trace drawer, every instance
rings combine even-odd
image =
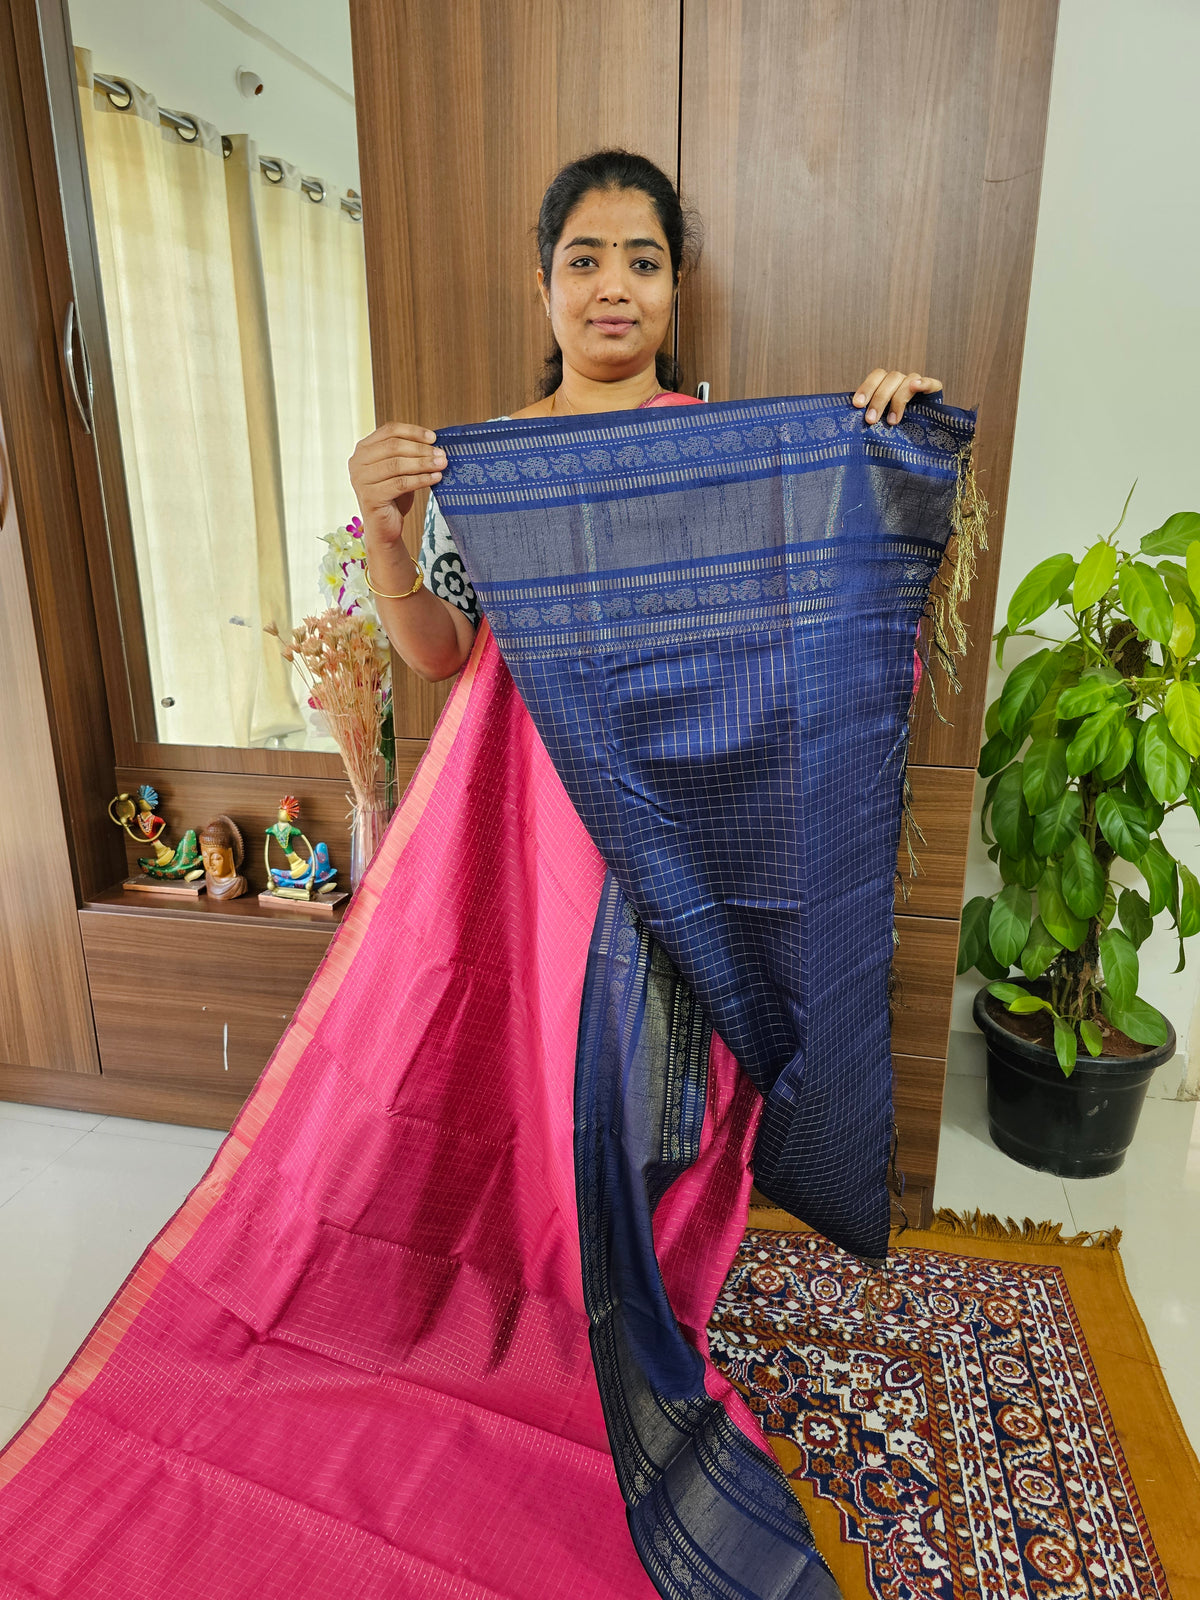
[[[127,915],[81,910],[84,951],[103,1072],[178,1086],[248,1092],[263,1070],[327,948],[333,930],[252,923],[246,927],[148,915]]]

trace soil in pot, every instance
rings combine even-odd
[[[1133,1136],[1146,1090],[1155,1069],[1174,1054],[1177,1040],[1169,1023],[1166,1044],[1150,1049],[1102,1022],[1103,1053],[1094,1059],[1081,1047],[1074,1072],[1068,1079],[1062,1072],[1053,1050],[1053,1024],[1046,1012],[1015,1016],[983,987],[975,997],[974,1016],[988,1043],[988,1109],[990,1134],[997,1147],[1022,1164],[1065,1177],[1102,1176],[1120,1169]],[[1045,984],[1025,981],[1021,986],[1045,996]]]

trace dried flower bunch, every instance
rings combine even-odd
[[[322,711],[345,764],[357,804],[364,804],[373,794],[390,678],[390,656],[386,638],[372,618],[361,611],[350,614],[334,606],[317,616],[307,616],[286,641],[274,623],[265,630],[279,640],[284,658],[293,664],[310,691],[310,704]]]

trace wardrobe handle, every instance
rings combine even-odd
[[[709,399],[710,385],[708,381],[701,381],[697,386],[696,393],[696,397],[701,400],[707,402]]]
[[[71,391],[83,428],[87,434],[92,435],[92,417],[93,385],[89,359],[82,328],[78,326],[75,303],[72,299],[68,304],[64,320],[62,339],[62,356]],[[86,408],[80,393],[75,362],[75,347],[77,334],[87,398]]]

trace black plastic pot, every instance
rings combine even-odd
[[[1064,1075],[1053,1050],[1014,1034],[988,1012],[986,986],[975,994],[973,1018],[987,1040],[987,1095],[990,1136],[997,1147],[1013,1159],[1029,1167],[1071,1178],[1099,1177],[1119,1170],[1132,1140],[1151,1075],[1176,1051],[1176,1034],[1168,1020],[1166,1042],[1136,1057],[1090,1056],[1082,1046],[1071,1077]]]

